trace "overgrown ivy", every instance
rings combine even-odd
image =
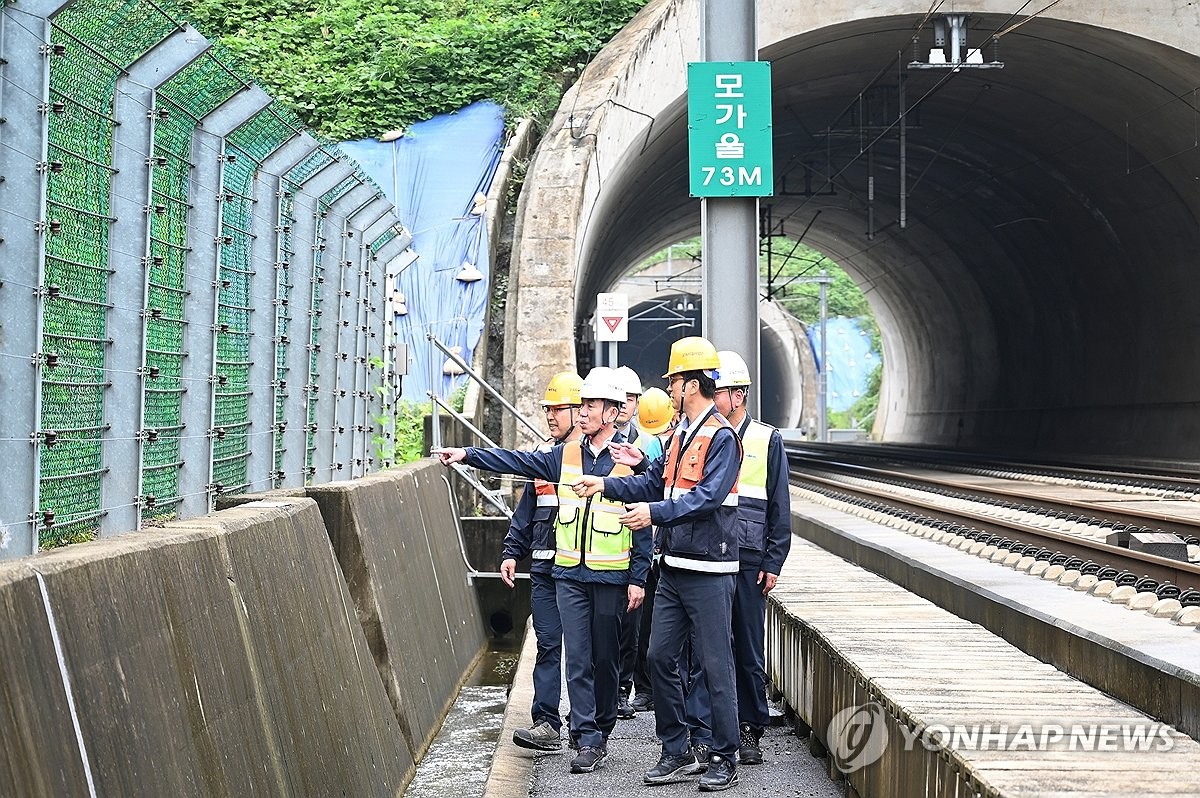
[[[183,0],[197,27],[238,54],[260,81],[316,131],[335,140],[376,135],[458,109],[476,100],[491,99],[507,107],[510,118],[528,116],[544,123],[557,106],[563,92],[602,45],[646,3],[642,0],[313,0]]]

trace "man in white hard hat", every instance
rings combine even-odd
[[[637,443],[640,437],[638,427],[633,421],[637,414],[640,397],[644,393],[640,378],[634,370],[627,366],[620,366],[613,371],[618,384],[625,393],[626,398],[617,419],[616,428],[628,443]]]
[[[633,475],[631,468],[614,464],[608,447],[616,435],[614,423],[625,396],[608,367],[597,367],[583,380],[578,424],[584,439],[565,443],[547,452],[476,448],[446,448],[433,452],[446,466],[458,462],[492,471],[555,482],[558,490],[558,512],[555,524],[556,552],[552,571],[563,630],[572,742],[578,745],[578,754],[569,765],[572,773],[591,772],[601,766],[607,755],[607,741],[615,725],[618,696],[619,625],[621,616],[642,604],[651,551],[651,535],[636,534],[619,520],[626,514],[623,504],[600,497],[580,498],[570,487],[587,475]]]
[[[563,634],[552,570],[552,562],[555,555],[555,521],[558,505],[558,490],[553,482],[535,479],[527,483],[513,514],[508,531],[502,543],[501,579],[511,588],[515,587],[516,563],[526,557],[532,558],[529,569],[532,619],[536,642],[536,658],[533,670],[533,699],[531,705],[531,727],[515,729],[512,736],[514,744],[527,749],[556,752],[562,750],[560,705],[561,699],[561,659]],[[573,371],[563,371],[554,375],[547,385],[541,403],[554,445],[578,440],[581,434],[576,422],[580,409],[582,379]],[[550,451],[549,443],[539,446],[540,451]]]
[[[736,581],[732,624],[740,735],[739,764],[760,764],[763,760],[759,741],[769,721],[766,693],[765,644],[764,640],[766,596],[773,588],[791,546],[791,519],[787,464],[782,438],[777,429],[750,417],[745,403],[752,379],[743,358],[733,351],[719,351],[720,365],[714,400],[717,408],[732,425],[742,441],[743,457],[738,483],[739,555],[740,566]]]

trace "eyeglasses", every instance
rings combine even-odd
[[[544,412],[546,415],[550,415],[567,410],[572,410],[577,407],[573,405],[557,405],[555,406],[544,406]]]
[[[671,376],[667,379],[667,388],[670,389],[676,381],[681,381],[685,378],[681,375],[676,374]]]

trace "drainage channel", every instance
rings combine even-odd
[[[461,689],[441,728],[416,770],[415,776],[404,793],[405,798],[477,798],[482,795],[504,715],[510,683],[516,668],[519,650],[512,648],[490,650],[484,654],[471,676]]]

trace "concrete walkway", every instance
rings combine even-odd
[[[522,798],[526,796],[569,796],[573,798],[614,798],[627,795],[640,795],[664,798],[699,794],[696,779],[676,784],[649,786],[642,784],[642,773],[656,763],[661,749],[654,732],[654,713],[640,713],[632,720],[619,720],[609,743],[609,755],[600,769],[590,774],[570,774],[568,765],[574,753],[564,747],[563,753],[536,754],[511,743],[512,730],[530,724],[529,711],[532,695],[531,675],[535,649],[532,632],[528,630],[484,796],[488,798]],[[827,761],[810,756],[806,739],[795,735],[787,724],[770,728],[762,739],[765,764],[739,768],[739,784],[724,794],[751,796],[803,796],[807,798],[841,798],[842,787],[827,778]]]

